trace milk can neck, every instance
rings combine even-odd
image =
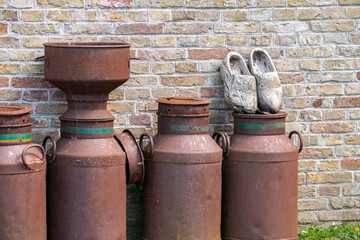
[[[276,135],[285,134],[285,125],[287,113],[280,112],[276,114],[267,115],[261,114],[246,114],[234,113],[234,131],[236,134],[255,135]]]

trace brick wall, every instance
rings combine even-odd
[[[360,0],[178,0],[54,0],[0,0],[0,101],[26,102],[34,107],[34,125],[35,141],[49,133],[57,135],[59,124],[58,117],[66,108],[65,95],[43,79],[43,65],[32,61],[35,57],[43,55],[42,43],[49,41],[124,41],[132,43],[132,55],[141,58],[131,64],[131,79],[123,86],[113,92],[110,97],[109,110],[115,115],[117,131],[130,127],[137,135],[144,131],[156,134],[155,98],[168,96],[191,96],[211,99],[211,130],[232,131],[232,115],[223,99],[222,83],[219,76],[219,66],[222,58],[231,50],[240,52],[246,58],[253,47],[267,48],[274,60],[282,81],[285,96],[283,108],[288,114],[287,130],[297,130],[302,132],[306,146],[299,161],[299,223],[329,224],[336,222],[360,220],[360,131]],[[129,230],[135,237],[141,226],[141,202],[135,193],[129,196]]]

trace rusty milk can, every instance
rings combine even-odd
[[[0,240],[22,240],[27,239],[46,240],[46,184],[45,182],[46,156],[44,148],[40,145],[31,143],[32,121],[30,115],[32,108],[30,105],[0,103],[0,203]]]
[[[222,150],[209,135],[209,106],[210,100],[195,98],[163,98],[156,100],[159,104],[158,111],[158,133],[144,149],[143,142],[145,135],[140,137],[140,144],[145,154],[145,163],[146,171],[144,183],[144,240],[157,240],[161,239],[172,240],[184,239],[211,240],[220,240],[221,202],[221,176]]]
[[[57,141],[56,159],[49,162],[47,195],[48,203],[48,238],[54,240],[95,239],[126,240],[126,172],[125,167],[126,157],[124,152],[113,135],[113,124],[114,118],[107,108],[107,102],[109,93],[129,79],[130,69],[130,45],[123,43],[74,43],[45,43],[44,69],[46,79],[65,92],[68,105],[67,111],[60,117],[61,123],[61,138]],[[131,181],[141,181],[142,176],[136,176]],[[125,136],[129,141],[133,141],[130,136]],[[137,173],[141,175],[141,168]]]
[[[234,113],[234,133],[231,139],[231,146],[228,158],[224,161],[223,184],[222,223],[222,240],[257,239],[297,239],[297,217],[298,185],[297,181],[298,169],[298,154],[302,149],[302,142],[300,133],[294,131],[290,133],[289,137],[285,135],[285,123],[286,113],[281,112],[273,115],[247,114]],[[290,138],[294,134],[298,134],[300,141],[300,149],[294,146]]]

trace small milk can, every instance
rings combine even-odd
[[[234,134],[231,138],[231,145],[228,158],[224,161],[223,184],[222,233],[223,240],[255,239],[297,239],[297,217],[298,185],[297,181],[298,171],[298,154],[302,149],[302,142],[300,133],[294,131],[290,133],[289,137],[285,135],[285,119],[288,114],[280,112],[272,115],[246,114],[234,113]],[[294,146],[290,138],[294,134],[298,135],[300,140],[300,149]]]
[[[46,185],[45,181],[46,157],[44,148],[40,145],[31,143],[32,139],[31,135],[32,127],[32,121],[30,115],[33,107],[22,104],[13,104],[1,103],[0,106],[0,240],[22,240],[27,239],[46,240]]]
[[[144,205],[144,240],[157,240],[161,239],[172,240],[182,239],[187,240],[193,239],[202,240],[220,240],[221,202],[221,178],[222,150],[209,135],[209,106],[210,100],[195,98],[163,98],[156,100],[159,104],[158,111],[158,133],[144,149],[143,142],[145,135],[140,137],[140,147],[144,150],[145,156]]]

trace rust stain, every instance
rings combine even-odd
[[[313,102],[313,106],[317,108],[322,106],[323,102],[323,99],[318,99]]]

